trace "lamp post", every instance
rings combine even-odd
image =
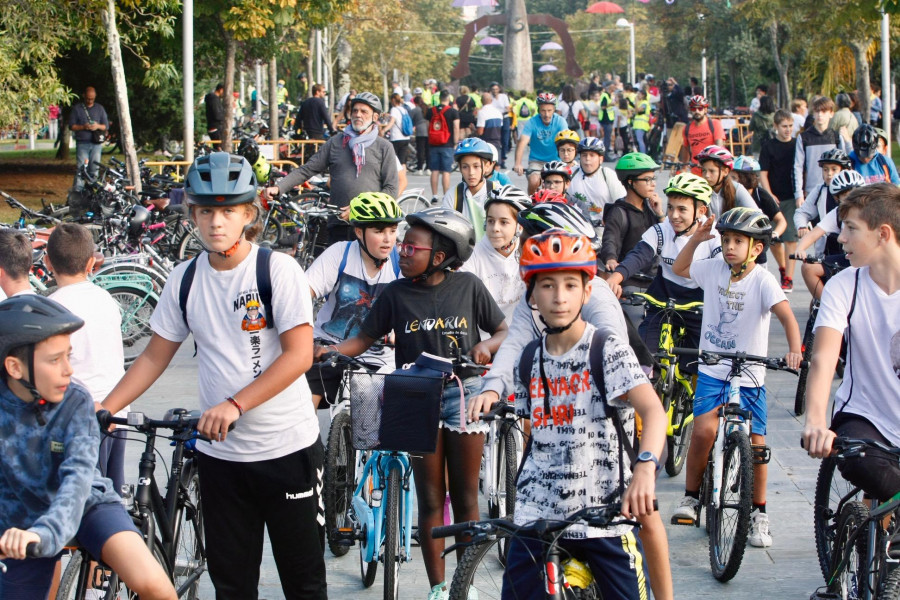
[[[634,24],[623,18],[619,18],[616,23],[616,26],[620,28],[630,28],[630,63],[629,82],[633,84],[636,78],[635,57],[635,39]]]

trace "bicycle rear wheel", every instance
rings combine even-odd
[[[450,588],[449,600],[495,600],[501,597],[504,566],[499,559],[501,545],[508,545],[509,535],[504,532],[497,532],[496,538],[467,548],[457,565]]]
[[[200,493],[199,475],[194,460],[185,461],[184,468],[185,477],[182,491],[184,504],[182,510],[180,527],[177,536],[173,569],[173,580],[179,598],[195,600],[199,592],[199,578],[206,570],[206,562],[204,540],[204,526]]]
[[[844,505],[837,522],[835,537],[829,574],[826,578],[829,592],[837,593],[838,597],[850,599],[861,598],[866,583],[865,572],[865,542],[867,537],[864,533],[854,540],[850,548],[851,536],[859,527],[863,527],[869,513],[868,507],[863,502],[853,501]]]
[[[359,555],[361,575],[364,587],[368,588],[373,585],[377,572],[378,565],[377,556],[377,547],[372,561],[366,561],[367,542],[369,533],[364,523],[361,525],[359,547]],[[371,491],[372,479],[370,475],[363,485],[362,494],[367,503],[371,503]]]
[[[715,578],[720,581],[728,581],[736,575],[740,567],[746,546],[749,532],[753,484],[752,459],[749,436],[740,431],[733,431],[726,440],[723,455],[722,483],[719,492],[719,507],[707,510],[707,523],[709,539],[709,554],[712,571]]]
[[[900,600],[900,569],[894,569],[887,575],[882,584],[882,589],[881,593],[878,597],[883,600]]]
[[[400,522],[400,472],[398,468],[391,468],[389,474],[385,509],[386,513],[384,553],[384,600],[397,600],[399,596],[399,575],[401,555]]]
[[[330,428],[325,458],[323,495],[325,506],[325,526],[329,549],[336,556],[344,556],[349,552],[349,545],[339,545],[336,534],[337,529],[349,527],[348,516],[355,487],[355,451],[352,446],[350,416],[348,412],[342,411],[335,415]]]
[[[71,557],[62,574],[56,600],[74,600],[79,597],[84,597],[84,592],[91,590],[102,591],[102,599],[107,600],[137,600],[138,596],[125,585],[114,572],[99,563],[93,562],[87,569],[86,581],[80,576],[85,561],[91,561],[91,557],[84,548],[78,548],[72,551]],[[159,540],[154,540],[152,551],[153,556],[163,569],[167,577],[172,578]],[[79,595],[79,586],[85,587]]]
[[[677,476],[682,470],[685,463],[689,447],[693,425],[693,420],[686,421],[692,413],[693,405],[693,399],[685,388],[680,383],[676,382],[672,400],[674,407],[672,415],[673,435],[667,437],[667,456],[665,466],[666,473],[671,477]]]
[[[835,541],[840,505],[843,500],[861,499],[861,491],[848,482],[842,477],[837,469],[837,460],[831,456],[822,460],[817,476],[814,500],[814,535],[819,563],[822,574],[827,583],[831,573],[832,551]]]
[[[813,328],[818,310],[814,307],[810,310],[810,315],[805,330],[802,345],[802,356],[804,361],[810,362],[815,336]],[[807,366],[800,369],[795,397],[794,410],[796,416],[804,415],[806,403],[806,382],[809,370]]]

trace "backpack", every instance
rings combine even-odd
[[[272,285],[270,269],[272,249],[259,246],[257,255],[256,268],[257,287],[260,302],[263,306],[267,329],[273,328],[275,320],[272,308]],[[187,301],[193,282],[196,270],[196,262],[199,255],[190,260],[181,281],[178,294],[179,304],[185,325],[190,328],[187,317]]]
[[[437,110],[437,108],[433,108],[428,133],[428,141],[430,146],[444,146],[450,139],[451,135],[445,115],[450,108],[449,104],[441,110]]]
[[[683,137],[687,142],[690,138],[689,137],[690,128],[693,122],[692,118],[685,126]],[[715,141],[715,135],[713,123],[712,119],[707,116],[707,123],[709,128],[710,134],[713,139],[713,144]],[[689,160],[693,160],[693,157],[689,157]]]
[[[415,131],[413,122],[406,108],[400,107],[402,112],[401,129],[401,133],[405,136],[409,136],[413,135]]]
[[[624,430],[618,410],[609,405],[606,397],[605,382],[603,367],[603,352],[609,331],[598,329],[594,332],[589,353],[589,363],[592,381],[600,393],[604,412],[612,421],[619,438],[620,474],[622,469],[621,457],[623,449],[628,456],[632,467],[637,459],[633,442]],[[529,403],[530,401],[530,379],[536,351],[544,338],[540,337],[531,341],[523,348],[518,367],[518,374],[519,380],[523,387],[529,391]],[[549,394],[545,392],[544,397],[544,411],[545,415],[550,413],[549,400]]]
[[[339,267],[338,273],[332,293],[336,289],[339,284],[347,263],[349,252],[352,242],[347,242],[343,254]],[[399,255],[395,246],[391,251],[389,258],[391,264],[396,278],[400,274],[399,263]],[[325,299],[327,300],[331,293],[330,291],[329,293],[325,295]]]
[[[526,101],[523,99],[520,106],[518,113],[518,117],[525,119],[531,117],[531,111]]]
[[[573,103],[568,103],[569,109],[566,119],[567,128],[571,130],[576,131],[581,128],[581,126],[577,116],[574,114]]]
[[[465,199],[465,193],[468,185],[463,181],[458,184],[455,189],[455,202],[454,209],[462,215]],[[488,192],[499,187],[499,183],[489,178],[485,183],[490,188]]]

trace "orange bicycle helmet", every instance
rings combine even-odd
[[[526,284],[530,285],[534,276],[539,273],[544,272],[567,270],[579,271],[588,275],[589,279],[593,279],[597,272],[597,257],[589,239],[584,236],[568,232],[562,229],[550,229],[544,233],[531,237],[523,245],[520,261],[520,275]]]
[[[549,202],[568,204],[566,197],[562,194],[554,190],[548,189],[539,189],[531,196],[531,200],[534,205]]]

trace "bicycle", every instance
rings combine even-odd
[[[434,527],[431,534],[436,538],[453,536],[470,538],[450,546],[444,552],[444,556],[460,547],[466,547],[463,557],[458,563],[450,588],[450,600],[485,600],[501,597],[505,565],[492,563],[493,550],[495,546],[506,543],[516,536],[522,539],[539,539],[542,543],[541,557],[535,557],[535,562],[539,562],[548,600],[573,600],[577,598],[597,598],[599,592],[591,576],[585,576],[585,563],[564,561],[562,549],[558,545],[564,531],[572,525],[583,522],[593,527],[607,527],[625,524],[640,528],[638,521],[620,518],[621,503],[612,503],[594,507],[586,507],[561,520],[541,519],[525,525],[516,525],[506,517]],[[574,582],[576,573],[580,576],[577,588]],[[654,511],[659,508],[654,500]]]
[[[804,331],[801,348],[803,360],[807,362],[811,360],[815,336],[814,328],[820,305],[820,299],[813,297],[810,303],[808,319]],[[809,257],[801,259],[792,254],[788,257],[793,260],[800,260],[808,264],[821,264],[829,278],[843,270],[847,265],[839,263],[837,256]],[[801,369],[795,398],[794,411],[796,416],[800,416],[805,413],[806,399],[806,382],[808,374],[808,367]],[[842,347],[837,368],[838,377],[843,377],[843,370],[845,359],[845,343]]]
[[[639,298],[645,303],[662,310],[652,318],[662,318],[658,350],[655,356],[660,366],[660,376],[655,388],[667,413],[667,455],[665,463],[666,473],[671,477],[677,476],[683,469],[688,452],[693,426],[693,401],[694,391],[691,375],[685,376],[672,351],[676,344],[682,340],[686,331],[682,314],[702,315],[703,302],[691,302],[677,305],[672,298],[665,302],[656,299],[646,293],[636,292],[632,295]],[[675,326],[674,321],[676,317],[681,321],[681,325]]]
[[[201,414],[180,409],[170,409],[162,420],[153,420],[138,412],[129,412],[127,418],[114,417],[107,411],[98,412],[97,417],[102,431],[106,431],[111,424],[127,426],[145,436],[145,444],[139,465],[138,483],[136,487],[130,486],[125,496],[134,498],[129,511],[136,525],[153,553],[174,583],[178,597],[192,600],[197,597],[200,578],[207,569],[204,541],[204,527],[200,497],[199,478],[193,450],[188,443],[195,439],[204,439],[195,432]],[[83,549],[77,549],[63,574],[57,599],[75,598],[84,588],[91,560]],[[154,475],[156,464],[156,441],[159,436],[174,442],[165,497],[161,494]],[[159,435],[159,429],[171,430],[171,435]]]
[[[727,403],[717,409],[718,422],[715,440],[702,479],[697,521],[690,523],[672,517],[673,524],[693,524],[699,527],[700,513],[705,505],[707,512],[707,530],[709,537],[709,554],[712,573],[717,580],[725,582],[733,578],[739,570],[749,535],[754,477],[753,464],[767,464],[770,458],[769,449],[765,446],[752,447],[750,440],[752,414],[750,410],[741,408],[740,386],[734,383],[747,368],[748,363],[761,365],[768,369],[798,373],[787,367],[783,359],[749,355],[743,352],[727,353],[685,348],[672,348],[672,354],[697,357],[708,365],[714,365],[723,360],[729,360],[731,364],[727,380]]]
[[[873,500],[868,504],[857,500],[846,502],[840,510],[832,554],[832,559],[825,593],[820,589],[813,595],[812,599],[841,598],[867,600],[875,599],[894,600],[900,598],[900,570],[895,567],[900,558],[900,551],[893,548],[893,538],[900,530],[900,491],[891,498],[880,504]],[[900,459],[900,449],[888,446],[872,440],[838,438],[833,441],[834,458],[838,460],[863,456],[867,448],[878,449]]]

